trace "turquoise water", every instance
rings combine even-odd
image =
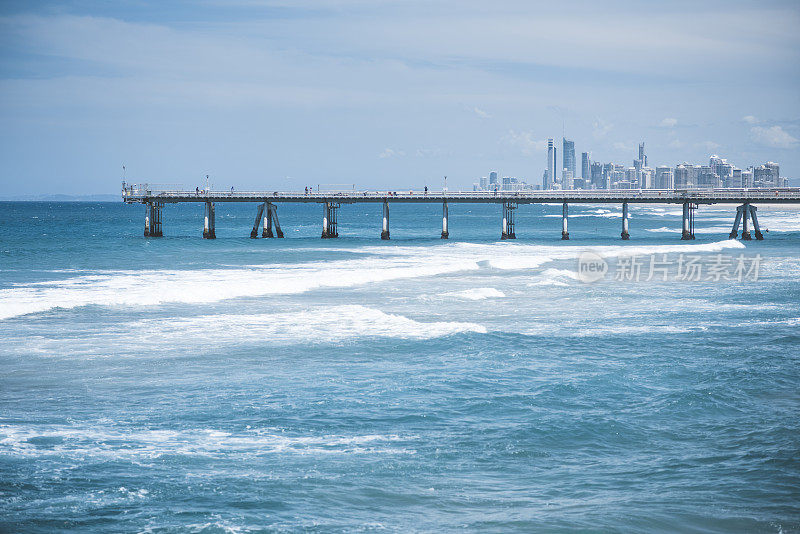
[[[516,242],[500,242],[500,206],[451,204],[450,241],[440,241],[440,205],[391,205],[391,242],[380,241],[380,204],[342,206],[338,240],[320,240],[322,209],[318,206],[278,206],[285,239],[249,239],[255,207],[217,205],[217,240],[202,240],[202,206],[166,206],[163,239],[142,238],[145,208],[114,203],[0,203],[0,530],[14,532],[488,531],[493,532],[800,532],[800,285],[800,211],[760,205],[760,224],[770,230],[763,242],[727,241],[734,207],[701,207],[695,242],[679,241],[680,206],[632,206],[629,243],[620,241],[620,206],[571,206],[570,241],[560,241],[560,206],[520,206]],[[757,279],[617,281],[611,276],[590,285],[576,279],[577,257],[588,248],[616,267],[627,255],[680,257],[763,257]]]

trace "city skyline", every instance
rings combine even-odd
[[[490,173],[494,178],[488,181],[486,176],[473,183],[473,190],[604,189],[743,188],[786,187],[790,186],[790,179],[780,173],[780,163],[771,161],[752,163],[739,166],[716,154],[708,155],[708,164],[683,161],[678,163],[650,165],[644,140],[638,144],[636,156],[630,165],[592,160],[590,151],[581,152],[581,173],[576,175],[575,141],[562,137],[563,147],[561,165],[557,165],[557,151],[553,137],[548,139],[547,157],[541,183],[528,180],[524,175],[506,176],[493,169]]]
[[[301,189],[308,184],[352,184],[375,189],[427,184],[438,187],[446,174],[451,187],[470,187],[479,169],[503,168],[506,174],[539,183],[549,137],[575,140],[576,155],[590,148],[595,160],[628,162],[643,138],[654,162],[702,161],[715,152],[738,162],[780,162],[783,175],[800,178],[800,105],[795,88],[800,77],[800,39],[795,30],[800,20],[796,4],[785,2],[629,3],[581,4],[579,18],[572,7],[506,1],[493,4],[438,2],[430,4],[341,0],[326,4],[265,0],[259,3],[148,4],[92,2],[4,2],[0,10],[0,117],[5,127],[0,152],[4,165],[3,194],[54,193],[117,193],[124,164],[129,181],[198,184],[208,174],[216,187]]]

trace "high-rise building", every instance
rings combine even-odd
[[[719,177],[710,166],[700,166],[698,170],[697,179],[695,183],[698,188],[709,189],[717,188],[721,187],[721,181]]]
[[[764,165],[771,170],[774,180],[774,187],[782,187],[784,184],[780,177],[779,166],[777,163],[769,162]]]
[[[595,189],[606,189],[606,184],[603,178],[603,165],[599,162],[591,162],[590,169],[590,180]]]
[[[647,158],[645,154],[645,146],[644,142],[643,142],[639,144],[638,150],[638,154],[639,168],[646,167],[647,165]]]
[[[601,182],[594,187],[601,189],[611,189],[612,187],[615,165],[612,163],[606,163],[601,166]]]
[[[479,183],[479,189],[482,190],[487,190],[488,188],[488,177],[484,176],[480,178]]]
[[[732,176],[728,186],[726,187],[739,188],[743,187],[742,180],[742,170],[738,168],[732,168]]]
[[[638,184],[639,189],[651,189],[655,188],[655,173],[654,169],[645,166],[639,171]]]
[[[493,186],[498,185],[498,175],[497,171],[491,171],[489,174],[489,186]]]
[[[590,157],[588,152],[582,152],[582,169],[581,178],[587,181],[590,179]]]
[[[768,162],[753,169],[753,187],[780,187],[782,183],[779,172],[779,164],[772,162]]]
[[[689,163],[685,164],[681,164],[677,165],[674,171],[674,187],[677,189],[684,189],[692,186],[691,185],[689,179]]]
[[[554,171],[557,165],[557,147],[554,146],[553,155],[554,173],[550,175],[552,180],[554,189],[559,189],[558,185],[560,181],[560,178],[557,172]]]
[[[555,150],[553,138],[549,138],[547,146],[547,170],[543,182],[543,189],[547,190],[552,188],[554,180],[555,164]]]
[[[656,168],[655,181],[655,189],[674,189],[674,176],[673,169],[668,166],[660,166]]]
[[[573,189],[573,179],[574,177],[572,173],[569,169],[565,167],[562,171],[562,177],[561,179],[562,189]]]
[[[562,153],[563,163],[562,167],[570,171],[573,177],[577,176],[576,175],[576,163],[574,141],[572,140],[567,140],[566,138],[562,138],[563,144],[563,155]]]
[[[748,169],[741,172],[742,179],[742,183],[741,187],[746,188],[753,187],[753,179],[754,175],[753,168],[749,167]]]
[[[688,163],[679,164],[675,169],[674,177],[675,183],[675,188],[696,188],[698,185],[698,179],[700,172],[700,166],[693,165]]]
[[[734,183],[733,176],[733,165],[729,164],[726,159],[721,158],[716,155],[711,155],[709,162],[709,166],[714,173],[718,176],[723,187],[734,187],[730,184]]]

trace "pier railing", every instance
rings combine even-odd
[[[151,184],[130,184],[123,189],[123,201],[131,203],[155,201],[169,202],[216,201],[252,202],[257,201],[314,202],[337,201],[345,203],[379,201],[430,202],[445,200],[455,202],[515,202],[522,203],[579,202],[583,203],[627,201],[631,202],[680,203],[688,201],[705,204],[718,203],[738,203],[746,201],[768,201],[782,203],[800,203],[800,188],[766,189],[710,189],[636,190],[628,189],[606,190],[545,190],[523,191],[493,191],[355,190],[292,191],[280,190],[222,190],[204,189],[188,190]]]

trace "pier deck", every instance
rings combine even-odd
[[[162,237],[162,207],[169,203],[205,203],[203,238],[215,239],[215,204],[222,202],[247,202],[259,204],[250,237],[283,237],[277,213],[277,203],[317,203],[323,205],[322,238],[338,238],[338,210],[341,204],[362,203],[382,203],[381,239],[389,239],[389,203],[442,203],[443,211],[441,239],[450,237],[448,203],[494,203],[502,205],[502,224],[501,239],[515,239],[514,211],[522,204],[562,204],[562,239],[569,239],[568,222],[568,203],[608,204],[622,204],[621,237],[624,241],[630,238],[628,210],[629,203],[681,204],[683,208],[681,239],[694,239],[694,213],[700,205],[721,204],[737,204],[735,220],[730,234],[730,238],[737,238],[740,223],[742,227],[741,239],[750,240],[750,222],[756,239],[764,239],[758,223],[756,203],[781,204],[800,204],[800,188],[764,189],[660,190],[588,190],[506,191],[355,191],[241,191],[185,190],[164,188],[149,184],[123,185],[123,201],[130,204],[139,203],[147,206],[144,236],[149,237]]]
[[[497,203],[512,202],[521,204],[538,203],[664,203],[681,204],[688,202],[699,204],[711,204],[720,203],[741,204],[749,202],[770,203],[800,203],[800,188],[778,189],[661,190],[573,190],[473,192],[439,191],[329,191],[309,193],[290,191],[192,191],[149,188],[145,185],[133,185],[123,190],[123,200],[128,203],[163,202],[167,203],[188,202],[335,202],[339,203],[382,202],[386,200],[391,202],[436,203],[445,201],[453,203]]]

